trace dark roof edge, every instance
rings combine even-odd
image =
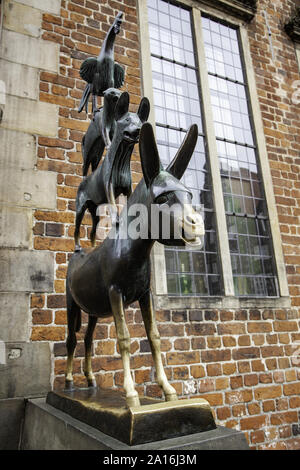
[[[209,6],[214,7],[224,12],[226,12],[234,16],[247,22],[250,22],[254,17],[256,13],[257,8],[256,7],[256,0],[200,0],[200,2]]]

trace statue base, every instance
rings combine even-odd
[[[209,403],[205,400],[199,398],[164,402],[145,397],[140,398],[141,406],[127,407],[125,396],[116,390],[104,390],[99,388],[91,389],[76,389],[72,391],[52,391],[48,393],[46,403],[82,422],[130,446],[183,436],[215,429],[216,427]]]
[[[25,415],[20,446],[21,450],[52,450],[103,451],[102,459],[108,455],[119,455],[121,451],[125,451],[125,455],[145,455],[156,455],[157,451],[162,452],[171,451],[175,453],[182,451],[188,452],[193,456],[197,451],[206,450],[250,450],[247,441],[243,432],[221,426],[211,430],[183,436],[134,446],[130,446],[76,419],[46,403],[46,398],[26,399]]]

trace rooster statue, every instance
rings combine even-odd
[[[103,96],[103,92],[109,88],[120,88],[124,82],[124,69],[119,64],[114,62],[114,42],[117,34],[119,33],[122,22],[123,13],[119,12],[115,19],[106,36],[99,54],[97,58],[92,57],[85,59],[80,68],[80,75],[87,83],[78,110],[80,113],[84,107],[87,113],[88,111],[88,102],[90,94],[92,94],[92,113],[94,114],[97,109],[97,96]]]

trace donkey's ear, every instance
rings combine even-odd
[[[147,122],[142,125],[140,133],[139,146],[142,168],[145,182],[148,188],[153,179],[159,174],[161,167],[158,151],[154,135],[153,129],[150,123]]]
[[[149,116],[150,110],[150,103],[148,99],[149,98],[143,97],[140,103],[137,113],[142,123],[146,122]]]
[[[188,165],[194,151],[197,142],[198,136],[198,128],[196,124],[193,124],[189,129],[185,136],[184,140],[172,161],[165,170],[170,173],[175,177],[180,180],[184,173]]]
[[[121,119],[128,111],[129,107],[129,96],[128,92],[123,92],[119,98],[116,105],[115,110],[115,118],[117,121]]]

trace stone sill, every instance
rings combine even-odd
[[[242,1],[236,0],[200,0],[200,3],[208,5],[210,7],[214,7],[222,11],[230,14],[233,16],[243,20],[249,22],[253,19],[256,13],[256,7],[252,7],[246,4]]]
[[[291,304],[290,297],[268,298],[250,298],[244,297],[243,298],[233,297],[172,297],[165,295],[154,295],[154,301],[156,309],[180,310],[187,309],[246,309],[250,308],[267,309],[283,309],[281,308],[287,309],[291,308]]]

